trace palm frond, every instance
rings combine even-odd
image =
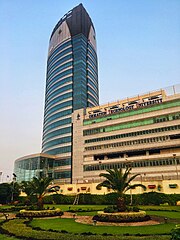
[[[146,190],[146,186],[142,184],[132,184],[134,185],[130,185],[126,188],[125,192],[131,189],[133,189],[137,187],[140,187],[144,189],[142,190]]]

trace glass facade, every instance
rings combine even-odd
[[[72,128],[71,115],[74,110],[85,108],[89,106],[95,106],[99,104],[98,85],[98,73],[96,47],[95,30],[92,22],[88,14],[81,4],[68,12],[57,24],[54,29],[50,38],[48,58],[47,62],[46,85],[43,132],[42,147],[42,152],[45,153],[59,156],[62,163],[65,162],[71,165],[72,161]],[[55,178],[71,178],[71,171],[64,169],[64,172],[60,170],[61,171],[55,173]],[[67,156],[69,160],[66,160]]]
[[[24,181],[28,181],[32,180],[33,177],[40,177],[45,176],[54,177],[53,171],[54,163],[54,159],[49,157],[42,156],[41,154],[37,155],[34,155],[28,156],[22,159],[17,159],[15,162],[14,171],[17,176],[17,181],[19,182]]]

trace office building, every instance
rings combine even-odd
[[[43,128],[42,151],[44,153],[58,156],[56,159],[56,165],[59,165],[64,171],[55,172],[55,178],[62,178],[71,179],[72,149],[73,130],[71,115],[73,111],[77,109],[95,106],[99,104],[98,83],[98,71],[96,47],[96,38],[94,26],[89,16],[84,7],[80,4],[62,17],[55,27],[50,38],[47,65],[46,90],[45,97],[44,122]]]
[[[92,21],[84,8],[81,4],[65,14],[60,20],[55,27],[51,35],[50,39],[48,55],[45,100],[42,146],[42,153],[28,155],[18,159],[15,162],[15,173],[17,176],[17,181],[31,180],[33,176],[51,176],[56,184],[90,184],[94,187],[83,187],[82,192],[80,187],[64,187],[64,193],[87,192],[88,188],[91,192],[95,192],[95,186],[100,181],[99,174],[107,169],[118,168],[124,168],[128,165],[132,167],[132,173],[140,173],[138,181],[175,181],[172,186],[176,189],[178,189],[177,181],[179,181],[180,176],[180,85],[170,87],[123,99],[116,102],[110,103],[103,105],[99,105],[98,84],[98,74],[95,31]],[[165,189],[169,189],[166,185]]]
[[[107,169],[118,168],[124,168],[128,165],[132,167],[132,173],[139,174],[143,179],[156,180],[166,179],[167,180],[180,178],[180,88],[180,84],[166,89],[163,89],[124,99],[111,103],[94,107],[74,111],[73,116],[73,129],[74,133],[73,144],[73,164],[72,173],[73,182],[96,182],[100,181],[99,174]]]

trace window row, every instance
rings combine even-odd
[[[93,68],[90,64],[87,64],[87,69],[91,69],[90,70],[97,78],[98,76],[97,70]]]
[[[91,51],[96,57],[96,54],[97,56],[96,51],[90,42],[88,44],[88,50],[92,50]]]
[[[44,144],[43,148],[44,150],[48,148],[53,146],[62,144],[66,143],[71,142],[71,136],[67,136],[69,137],[64,137],[50,141],[50,142]]]
[[[44,134],[48,131],[53,129],[54,128],[64,125],[71,123],[71,118],[65,118],[67,119],[60,120],[51,124],[44,128]]]
[[[55,106],[50,109],[48,109],[45,113],[45,117],[44,115],[45,119],[47,117],[53,113],[57,111],[66,107],[72,106],[72,100],[68,101],[66,101]]]
[[[97,70],[98,67],[96,63],[88,56],[87,58],[87,62],[88,62]]]
[[[88,84],[94,88],[94,89],[98,89],[98,84],[97,80],[93,80],[89,77],[87,77],[88,79]]]
[[[67,62],[62,65],[60,65],[60,66],[56,68],[52,71],[49,73],[48,71],[47,75],[48,81],[50,81],[52,77],[58,73],[62,72],[63,70],[72,66],[72,60],[71,60]]]
[[[71,165],[71,158],[66,158],[68,159],[55,160],[54,163],[54,167],[62,166]]]
[[[44,140],[43,145],[46,146],[46,143],[48,139],[55,137],[62,134],[71,133],[72,130],[71,127],[66,127],[58,130],[56,130],[52,132],[47,134],[43,139]]]
[[[54,179],[58,179],[71,178],[71,171],[65,171],[63,172],[55,172],[54,175]]]
[[[127,133],[115,135],[114,136],[110,136],[98,138],[91,139],[85,140],[85,143],[88,143],[97,142],[111,140],[116,139],[130,137],[135,137],[137,136],[149,134],[162,132],[169,131],[177,130],[180,129],[180,125],[177,125],[173,126],[159,128],[151,129],[140,131]]]
[[[149,119],[139,120],[135,121],[126,123],[122,123],[118,125],[117,125],[110,126],[97,128],[85,130],[83,132],[84,137],[86,135],[90,135],[105,132],[115,131],[117,130],[126,129],[130,128],[143,126],[156,123],[156,118],[147,118]],[[171,120],[173,120],[173,116],[177,114],[170,114],[168,115],[162,116],[166,121]]]
[[[88,100],[89,98],[92,102],[97,103],[97,101],[96,94],[94,98],[92,95],[88,94]]]
[[[89,86],[88,85],[87,90],[91,93],[92,93],[94,97],[98,98],[97,94],[98,96],[98,92],[95,92],[94,89],[93,89]]]
[[[71,90],[73,86],[72,84],[72,83],[65,86],[60,88],[53,92],[49,95],[48,96],[46,99],[46,102],[49,101],[54,97],[61,93],[63,93],[68,90]]]
[[[95,171],[111,169],[118,168],[126,168],[127,166],[131,166],[132,168],[141,167],[161,166],[165,166],[174,165],[180,164],[180,159],[175,159],[177,160],[171,159],[162,159],[160,160],[153,160],[141,161],[137,161],[126,163],[127,162],[120,163],[122,162],[116,163],[103,163],[99,164],[99,163],[95,165],[84,166],[84,171]]]
[[[57,81],[58,80],[59,80],[64,77],[68,75],[73,73],[72,68],[68,69],[64,71],[61,73],[60,73],[56,76],[52,78],[50,82],[49,81],[47,78],[47,86],[46,84],[47,88],[48,89],[49,89],[53,83]]]
[[[87,151],[91,151],[99,149],[113,148],[127,146],[142,144],[146,144],[153,143],[162,142],[170,140],[169,136],[160,136],[162,137],[157,137],[142,139],[135,140],[122,142],[109,144],[100,145],[88,147],[85,147],[86,152]]]
[[[62,117],[67,116],[71,114],[72,114],[72,109],[67,109],[69,110],[65,110],[61,112],[57,113],[45,120],[45,124],[44,127],[49,123],[54,120]]]
[[[46,102],[45,109],[46,111],[52,106],[57,103],[62,101],[63,100],[68,99],[73,97],[73,96],[72,92],[69,92],[64,94],[60,96],[59,96],[52,100],[53,101]]]
[[[92,116],[90,117],[94,119],[89,119],[84,121],[84,125],[89,125],[93,123],[97,123],[106,121],[110,119],[113,120],[121,118],[129,117],[132,116],[142,114],[151,112],[165,109],[169,108],[176,107],[180,106],[180,100],[175,100],[177,101],[169,102],[164,102],[160,104],[150,105],[148,107],[138,108],[134,108],[130,111],[126,111],[122,108],[119,108],[120,112],[116,113],[111,113],[113,114],[108,113],[104,113],[106,114],[105,116],[101,116],[97,114],[91,114]],[[179,114],[178,112],[177,114]]]
[[[87,55],[87,57],[91,58],[94,63],[95,61],[96,66],[97,64],[97,56],[94,56],[90,50],[88,50]]]
[[[72,76],[68,77],[66,77],[62,79],[60,79],[55,83],[51,85],[51,86],[46,89],[46,95],[47,95],[58,88],[60,86],[65,84],[66,83],[74,81],[73,80]]]
[[[93,80],[95,81],[93,82],[97,82],[97,76],[94,74],[88,69],[87,70],[87,77],[88,77]]]
[[[61,52],[55,56],[53,60],[48,66],[48,68],[54,68],[54,64],[56,64],[56,62],[66,55],[68,54],[72,54],[72,48],[71,47],[67,49],[66,49],[62,52]],[[46,71],[49,72],[49,70]]]
[[[57,68],[49,74],[47,74],[48,83],[50,81],[51,81],[52,78],[58,74],[56,73],[60,73],[64,72],[64,70],[70,67],[72,67],[72,61],[68,61],[70,62],[67,62]]]
[[[62,57],[53,64],[52,64],[47,68],[47,72],[50,73],[54,68],[63,63],[67,61],[68,60],[72,59],[73,57],[72,53],[70,53],[64,57]]]
[[[67,146],[67,147],[56,148],[52,150],[45,151],[45,153],[52,155],[62,154],[63,153],[67,153],[71,152],[71,146]]]
[[[88,44],[88,54],[89,52],[95,57],[93,58],[97,58],[97,55],[95,50],[93,46],[92,48],[92,45]]]
[[[65,48],[69,46],[72,46],[71,41],[67,41],[69,42],[66,42],[61,45],[55,49],[49,57],[48,60],[48,65],[49,65],[54,56],[58,53]]]

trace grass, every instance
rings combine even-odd
[[[159,211],[157,210],[164,211],[162,210],[167,211],[180,211],[180,206],[162,206],[164,205],[156,206],[141,206],[143,205],[137,207],[141,208],[140,209],[148,211],[146,210],[156,210]]]
[[[170,240],[170,236],[138,236],[140,235],[134,236],[115,236],[117,235],[111,236],[95,235],[91,235],[87,234],[87,231],[83,232],[86,233],[86,234],[67,234],[69,233],[64,234],[57,232],[47,231],[43,231],[39,229],[35,230],[25,224],[25,220],[19,219],[15,219],[4,223],[2,227],[10,232],[8,233],[14,234],[18,237],[20,237],[24,239],[50,239],[71,240],[75,240],[73,239],[80,240],[85,240],[83,239],[92,240],[141,240],[139,239],[145,240],[143,239],[150,240],[155,240],[153,239],[160,240]]]
[[[0,205],[0,210],[7,209],[8,208],[10,208],[15,205],[2,205],[1,207]]]
[[[174,223],[170,222],[163,224],[147,226],[125,226],[121,227],[113,226],[95,226],[78,223],[75,222],[74,219],[62,219],[58,218],[52,219],[34,219],[28,228],[24,223],[25,220],[19,219],[11,220],[5,223],[4,223],[3,227],[11,233],[13,233],[17,236],[24,238],[28,237],[38,239],[50,239],[73,240],[85,240],[83,239],[92,240],[138,240],[142,239],[151,240],[170,240],[170,233],[171,229],[175,227],[176,219],[180,220],[180,213],[179,215],[180,207],[178,206],[140,206],[141,209],[146,210],[148,214],[153,215],[165,217],[172,219],[174,219]],[[54,207],[59,208],[64,211],[71,210],[84,210],[88,212],[77,212],[76,215],[82,215],[91,216],[96,215],[97,211],[102,210],[107,206],[105,205],[52,205],[48,204],[44,207]],[[19,238],[11,237],[6,235],[0,234],[0,240],[16,240]],[[90,232],[99,235],[93,236],[83,236],[78,234]],[[52,232],[48,231],[50,229],[60,231],[64,230],[71,234],[64,234],[56,232]],[[30,228],[32,227],[39,227],[46,231],[37,230]],[[105,233],[114,235],[107,237],[101,235]],[[144,237],[137,235],[147,235]],[[7,208],[7,205],[2,207]],[[122,236],[123,234],[128,235],[126,236]],[[149,236],[154,234],[156,236]],[[128,236],[129,235],[135,235],[133,236]]]
[[[153,215],[160,216],[168,218],[176,219],[180,219],[180,213],[179,212],[175,212],[163,211],[146,211],[148,215]]]
[[[19,238],[12,237],[2,234],[0,234],[0,240],[17,240]]]
[[[49,239],[72,240],[76,239],[77,240],[82,240],[86,239],[87,240],[141,240],[139,239],[154,240],[154,236],[143,236],[145,237],[137,236],[112,236],[92,235],[88,235],[90,236],[75,234],[77,235],[71,234],[64,234],[56,232],[44,231],[40,230],[35,230],[31,228],[25,224],[25,220],[19,219],[15,219],[4,223],[3,228],[9,231],[9,233],[13,234],[24,239],[26,238],[31,239],[31,238],[36,239]],[[158,236],[157,235],[156,240],[170,240],[170,236]],[[47,219],[43,221],[46,222]],[[11,239],[12,238],[8,239],[11,240]]]
[[[122,227],[114,226],[94,226],[75,222],[74,219],[45,219],[47,220],[39,219],[35,219],[31,222],[31,226],[35,227],[39,227],[42,229],[47,230],[51,229],[56,230],[60,230],[58,231],[64,230],[68,231],[70,233],[77,233],[90,232],[98,234],[108,233],[109,234],[119,235],[123,234],[127,234],[127,233],[131,235],[138,234],[150,235],[153,234],[169,234],[171,230],[171,229],[175,227],[174,223],[161,224],[148,226],[120,226]]]
[[[0,240],[18,240],[18,238],[12,237],[2,234],[0,234]]]

